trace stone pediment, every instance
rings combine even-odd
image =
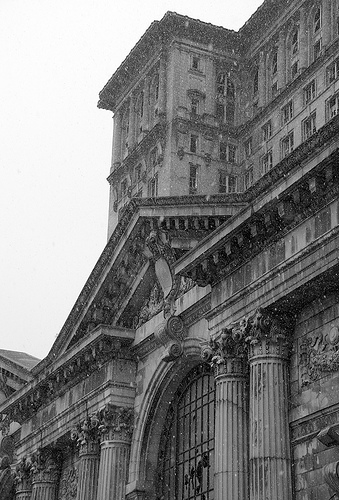
[[[49,354],[33,371],[37,373],[50,363],[88,336],[99,325],[113,326],[118,325],[130,328],[138,326],[137,316],[143,311],[143,319],[147,321],[145,312],[148,308],[148,316],[159,312],[161,308],[170,310],[170,303],[182,287],[174,278],[173,267],[174,262],[243,207],[244,203],[239,196],[227,195],[207,198],[206,196],[174,197],[151,199],[132,199],[124,210],[120,220],[79,296]],[[186,283],[185,278],[178,278]]]

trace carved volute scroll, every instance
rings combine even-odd
[[[332,462],[334,463],[327,464],[323,469],[323,474],[325,481],[330,487],[338,496],[339,492],[339,462]]]
[[[183,342],[187,334],[187,330],[185,325],[182,319],[178,316],[171,316],[159,325],[154,332],[154,336],[157,343],[166,347],[166,353],[162,359],[165,361],[173,361],[182,355],[184,351]]]

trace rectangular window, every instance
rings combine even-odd
[[[338,114],[339,108],[339,94],[337,94],[333,96],[327,101],[327,115],[329,121],[331,119]]]
[[[221,142],[219,148],[219,154],[220,160],[227,161],[227,143]]]
[[[228,146],[228,161],[231,163],[236,163],[237,149],[236,145],[230,144]]]
[[[124,197],[127,193],[127,179],[124,179],[121,183],[121,197]]]
[[[249,189],[250,185],[251,187],[253,183],[253,169],[251,166],[245,173],[244,180],[244,184],[245,190]]]
[[[321,26],[321,7],[319,6],[316,11],[314,17],[314,26],[313,24],[314,29],[314,33],[316,33],[320,30]]]
[[[278,54],[276,51],[273,55],[272,64],[272,75],[275,75],[277,73],[278,63]]]
[[[237,192],[237,176],[230,175],[226,175],[226,172],[222,171],[219,171],[219,193],[233,193]]]
[[[289,101],[282,109],[281,114],[282,118],[282,122],[283,126],[285,124],[292,119],[293,115],[293,105],[292,101]]]
[[[321,53],[321,39],[319,39],[314,43],[313,50],[313,59],[314,61],[320,57]]]
[[[338,58],[329,65],[326,70],[326,76],[327,84],[329,84],[335,81],[339,76],[339,58]]]
[[[261,170],[263,176],[265,174],[272,168],[273,164],[273,160],[272,151],[270,151],[261,158]]]
[[[312,101],[316,96],[316,84],[315,80],[312,80],[305,88],[304,86],[303,93],[304,101],[304,105],[306,105]]]
[[[225,116],[225,107],[224,105],[220,103],[216,103],[216,117],[218,121],[224,122]]]
[[[316,132],[316,111],[314,111],[311,115],[302,122],[302,134],[303,140],[307,140],[310,136]]]
[[[153,178],[149,180],[148,185],[148,197],[156,197],[158,194],[158,175],[156,174]]]
[[[197,115],[199,112],[199,99],[195,98],[192,98],[191,103],[191,112],[193,115]]]
[[[245,154],[246,158],[249,158],[252,154],[252,137],[249,138],[249,139],[245,141],[244,146]]]
[[[141,180],[142,172],[142,167],[140,163],[135,169],[135,183],[137,183]]]
[[[293,131],[281,140],[281,157],[284,158],[293,151],[294,143],[294,136]]]
[[[270,119],[262,128],[262,133],[263,141],[267,141],[272,135],[272,124]]]
[[[278,92],[278,83],[276,82],[274,83],[273,84],[271,88],[272,96],[272,98],[276,96]]]
[[[228,175],[228,193],[233,193],[237,192],[237,177],[235,176],[230,175],[229,177]]]
[[[298,29],[293,33],[292,40],[292,55],[294,55],[298,52],[299,48],[299,33]]]
[[[255,96],[258,92],[259,86],[259,72],[257,68],[254,73],[253,82],[253,93]]]
[[[196,194],[197,192],[197,179],[198,167],[195,165],[190,164],[189,177],[189,194]]]
[[[153,148],[150,153],[150,167],[154,167],[157,163],[157,148]]]
[[[191,59],[191,69],[198,71],[200,70],[200,58],[198,56],[194,56],[194,54]]]
[[[225,117],[226,119],[226,123],[230,125],[233,125],[235,120],[235,106],[233,102],[229,102],[229,100],[226,105],[226,113]]]
[[[293,79],[297,77],[299,72],[299,61],[296,61],[292,64],[291,69],[291,78]]]
[[[191,135],[190,140],[190,152],[195,153],[197,152],[198,138],[199,137],[195,135]]]
[[[227,191],[227,179],[226,172],[224,171],[219,171],[219,193],[226,193]]]

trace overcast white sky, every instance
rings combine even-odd
[[[1,180],[0,187],[0,322],[0,348],[24,351],[41,358],[47,354],[106,243],[106,234],[109,190],[106,178],[109,172],[112,134],[112,116],[110,112],[97,109],[98,93],[153,20],[159,20],[169,10],[231,29],[239,29],[260,4],[262,0],[168,0],[29,0],[0,0],[0,130],[1,134],[0,155]]]

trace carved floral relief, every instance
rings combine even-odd
[[[328,373],[339,371],[339,326],[332,324],[327,330],[314,333],[314,334],[303,339],[299,346],[300,381],[302,387],[306,386],[312,382],[317,380]]]

